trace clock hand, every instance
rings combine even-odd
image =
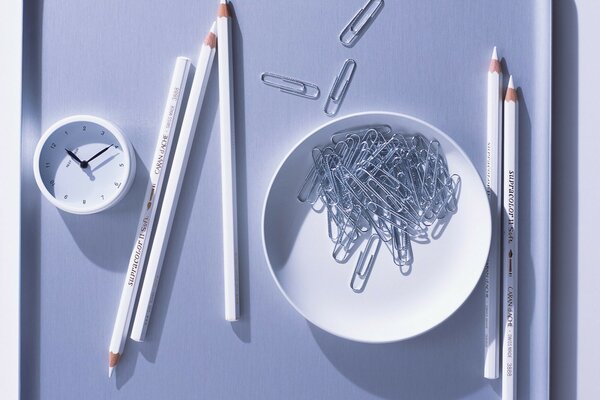
[[[93,160],[105,152],[111,147],[114,145],[112,144],[111,144],[99,152],[97,153],[89,159],[88,158],[87,163],[91,162]]]
[[[70,156],[81,166],[82,161],[78,158],[76,154],[69,150],[65,148],[65,149],[69,156]]]

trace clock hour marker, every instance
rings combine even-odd
[[[50,163],[48,162],[45,163],[45,168],[49,168],[50,167]]]

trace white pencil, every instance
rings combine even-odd
[[[496,47],[494,47],[487,77],[487,120],[486,173],[486,190],[490,204],[492,220],[492,237],[487,261],[484,274],[485,284],[485,321],[484,344],[484,378],[495,379],[499,377],[500,365],[500,356],[499,352],[500,344],[500,284],[499,286],[501,263],[501,226],[502,196],[501,192],[502,180],[502,90],[501,86],[502,76],[501,65],[497,55]]]
[[[146,191],[137,230],[137,236],[130,259],[109,348],[109,378],[118,363],[122,354],[129,329],[139,281],[138,277],[142,275],[146,253],[149,246],[152,229],[157,208],[156,204],[161,195],[165,174],[163,173],[170,157],[170,151],[188,78],[190,64],[190,60],[184,57],[178,57],[176,60],[156,146],[150,170],[149,182]]]
[[[517,294],[518,278],[518,139],[518,97],[511,75],[504,103],[504,165],[503,188],[503,245],[502,249],[503,259],[503,287],[504,333],[502,349],[502,400],[514,400],[517,396],[517,334],[518,298]]]
[[[219,97],[221,140],[221,169],[222,191],[223,235],[224,288],[225,302],[225,320],[230,321],[236,321],[239,317],[238,266],[237,227],[236,174],[235,152],[234,107],[231,38],[231,14],[227,0],[220,0],[217,19],[219,42],[219,55],[218,59],[219,75]]]
[[[144,340],[151,313],[155,295],[168,242],[180,192],[202,105],[215,53],[216,42],[217,41],[214,22],[202,45],[185,112],[164,196],[159,217],[155,231],[152,248],[149,257],[143,284],[131,334],[133,340],[140,341]]]

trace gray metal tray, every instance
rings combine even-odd
[[[483,174],[485,131],[485,76],[492,46],[497,45],[507,70],[514,75],[521,91],[521,126],[522,206],[519,356],[519,396],[524,399],[548,399],[549,343],[549,316],[551,4],[550,0],[511,1],[388,1],[368,31],[352,49],[342,47],[336,36],[364,0],[235,1],[234,49],[237,128],[242,321],[230,325],[223,318],[217,72],[213,70],[175,221],[146,343],[129,344],[113,381],[106,379],[107,349],[159,124],[175,56],[184,55],[196,60],[199,45],[216,14],[217,0],[182,0],[177,2],[49,0],[25,3],[24,147],[23,170],[23,310],[21,387],[24,399],[187,398],[238,399],[487,399],[499,397],[500,384],[483,379],[483,288],[481,283],[464,305],[442,325],[416,339],[388,345],[366,345],[338,339],[306,323],[286,302],[271,278],[261,249],[260,212],[270,177],[285,154],[305,134],[328,119],[321,111],[325,93],[346,57],[357,60],[357,70],[339,115],[362,111],[395,111],[423,118],[455,138]],[[138,174],[129,196],[113,209],[94,216],[75,216],[60,212],[39,196],[30,168],[33,150],[42,130],[66,115],[86,113],[105,117],[119,124],[134,144],[138,157]],[[268,70],[316,82],[324,92],[317,102],[287,95],[261,84],[259,75]]]

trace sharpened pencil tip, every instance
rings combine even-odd
[[[216,22],[216,20],[212,25],[210,30],[205,38],[203,43],[213,49],[217,46],[217,45]]]
[[[109,374],[111,373],[114,368],[115,367],[116,367],[119,362],[121,354],[119,353],[117,353],[109,352]]]
[[[109,367],[108,373],[108,377],[111,378],[114,370],[114,367]]]
[[[518,100],[518,94],[516,89],[515,88],[512,75],[511,75],[509,79],[509,82],[508,87],[506,92],[505,101],[508,102],[517,102]]]
[[[217,13],[217,17],[224,17],[228,18],[232,16],[229,9],[229,5],[228,1],[224,0],[221,0],[218,9]]]
[[[495,46],[493,52],[489,67],[489,72],[501,74],[502,72],[502,68],[499,60],[498,60],[496,48]]]

